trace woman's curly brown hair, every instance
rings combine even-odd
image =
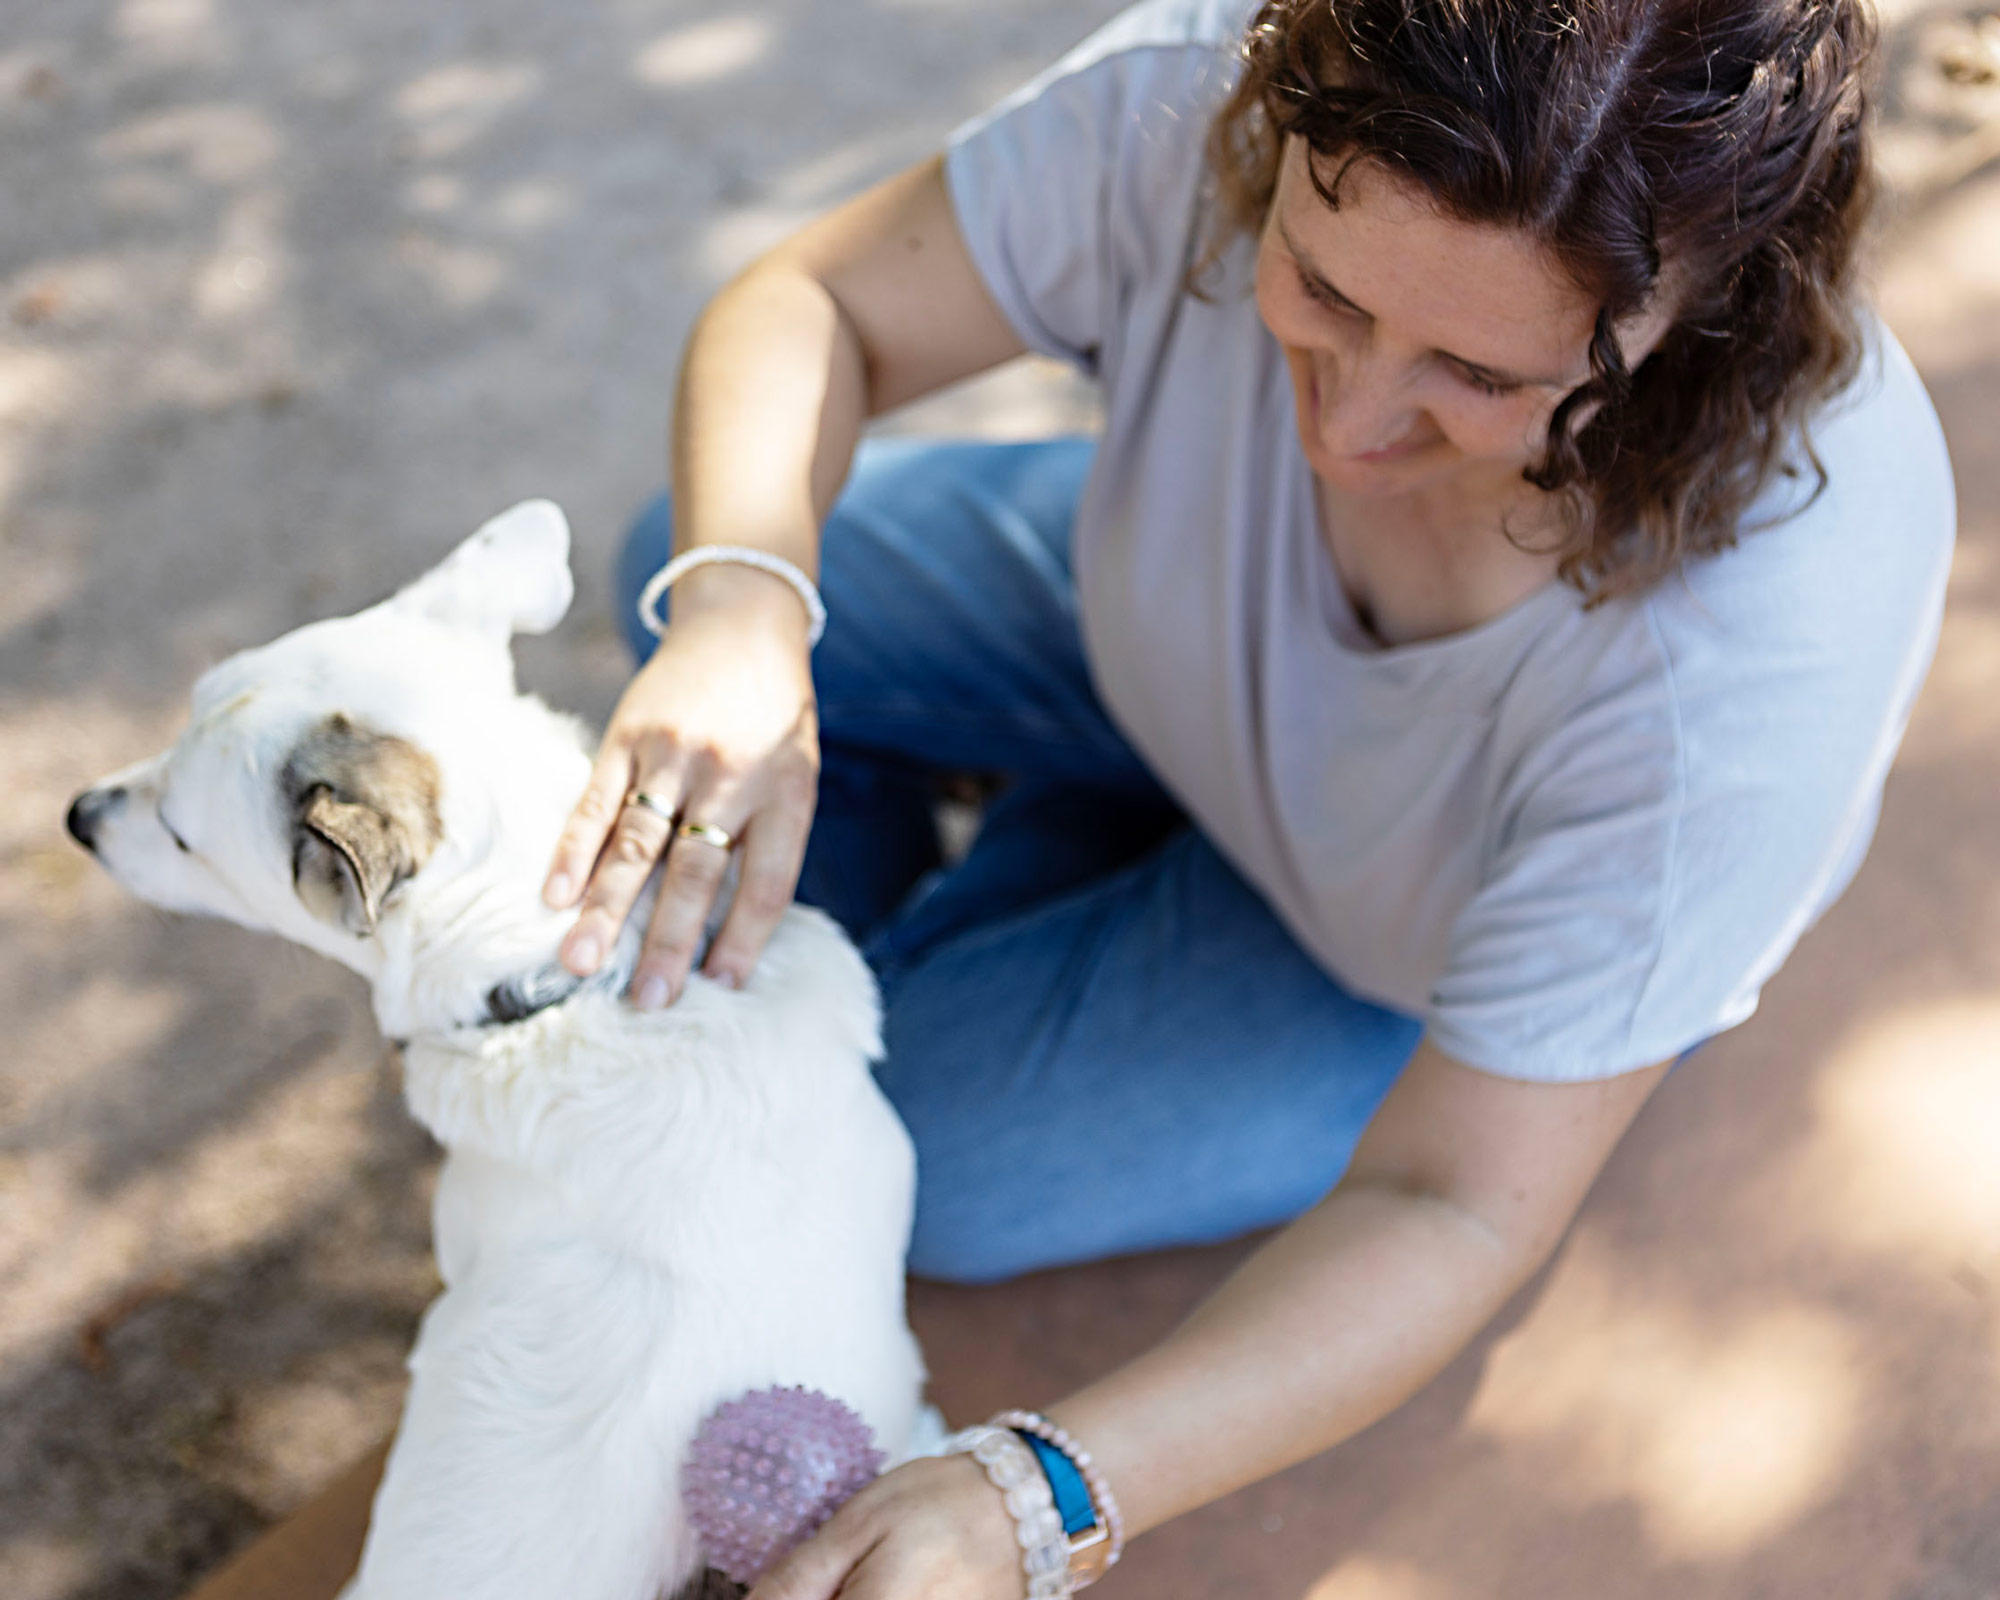
[[[1367,159],[1421,187],[1448,217],[1525,229],[1598,305],[1588,379],[1555,410],[1546,457],[1525,477],[1566,504],[1560,574],[1594,601],[1643,588],[1684,561],[1733,544],[1747,507],[1776,474],[1796,470],[1797,443],[1822,489],[1826,476],[1804,431],[1810,410],[1855,374],[1862,344],[1851,291],[1856,245],[1870,199],[1863,80],[1875,33],[1861,0],[1266,0],[1242,43],[1243,73],[1209,135],[1224,238],[1264,225],[1287,135],[1308,142],[1315,188],[1335,206],[1346,165]],[[1665,266],[1678,315],[1656,351],[1629,372],[1612,331],[1659,290]]]

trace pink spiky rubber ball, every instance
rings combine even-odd
[[[683,1502],[708,1564],[735,1582],[751,1585],[820,1528],[846,1500],[878,1475],[886,1461],[866,1423],[849,1407],[818,1391],[797,1386],[759,1389],[720,1406],[700,1425],[683,1471]]]

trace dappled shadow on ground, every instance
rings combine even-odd
[[[403,1393],[403,1363],[419,1311],[436,1289],[426,1253],[428,1144],[407,1120],[390,1077],[355,1073],[367,1137],[360,1153],[325,1192],[248,1220],[244,1243],[175,1269],[133,1268],[125,1289],[78,1324],[11,1356],[0,1392],[0,1550],[7,1552],[8,1594],[61,1593],[83,1600],[139,1600],[177,1593],[318,1486],[330,1467],[370,1444]]]
[[[234,929],[179,922],[131,905],[59,833],[69,793],[171,738],[195,674],[226,652],[385,594],[514,497],[549,493],[567,506],[578,534],[579,606],[559,637],[524,647],[525,673],[560,703],[601,716],[625,670],[602,590],[619,521],[659,486],[672,361],[687,319],[730,269],[813,209],[934,146],[954,120],[1020,79],[1090,22],[1070,5],[1019,5],[996,17],[898,3],[715,8],[666,0],[593,5],[262,7],[235,0],[68,0],[12,9],[0,58],[0,978],[11,1043],[0,1064],[0,1588],[10,1598],[171,1595],[393,1420],[396,1364],[430,1280],[422,1208],[431,1155],[379,1080],[381,1047],[352,978]],[[1069,417],[1034,385],[1013,391],[1017,427]],[[85,1369],[97,1329],[112,1366]]]
[[[413,1318],[430,1291],[423,1209],[432,1152],[402,1116],[362,994],[344,973],[241,933],[135,909],[58,836],[70,792],[170,738],[192,677],[221,653],[381,595],[513,497],[549,493],[569,507],[580,537],[578,613],[524,653],[527,676],[562,704],[601,715],[624,669],[601,592],[619,520],[657,485],[674,349],[701,299],[755,248],[853,187],[913,158],[1116,6],[795,0],[718,12],[679,0],[607,0],[591,5],[260,7],[236,0],[46,0],[16,10],[0,58],[0,991],[11,1042],[0,1066],[0,1583],[10,1600],[164,1600],[389,1427]],[[1985,102],[1936,98],[1933,68],[1955,11],[1893,18],[1891,169],[1905,200],[1880,272],[1885,306],[1922,365],[1952,436],[1967,524],[1941,659],[1891,787],[1879,845],[1848,899],[1772,987],[1758,1019],[1675,1074],[1612,1165],[1562,1257],[1437,1384],[1359,1441],[1146,1539],[1103,1590],[1173,1600],[1225,1593],[1334,1600],[1830,1593],[1944,1600],[2000,1593],[2000,1208],[1991,1161],[2000,1039],[2000,691],[2000,195],[1978,160]],[[1057,1395],[1158,1336],[1242,1254],[1227,1246],[970,1291],[919,1288],[916,1313],[954,1420]],[[917,425],[1071,428],[1080,402],[1030,375],[936,405]]]

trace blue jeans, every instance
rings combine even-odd
[[[812,662],[823,738],[820,798],[798,896],[835,916],[862,947],[884,991],[886,1055],[879,1081],[909,1126],[919,1154],[919,1190],[911,1267],[923,1275],[970,1283],[1102,1256],[1227,1237],[1290,1219],[1326,1194],[1419,1039],[1419,1022],[1352,996],[1320,969],[1154,779],[1098,703],[1079,639],[1067,541],[1092,444],[1068,439],[1015,445],[897,440],[866,444],[824,532],[820,581],[831,621]],[[943,866],[933,815],[939,775],[962,770],[1009,777],[964,860]],[[664,496],[642,514],[628,537],[616,574],[618,614],[641,660],[653,644],[635,622],[635,595],[671,552],[671,512]]]

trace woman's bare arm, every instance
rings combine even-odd
[[[680,548],[705,542],[764,543],[811,571],[818,530],[844,477],[864,420],[1023,353],[1020,341],[993,302],[963,243],[948,197],[941,156],[906,171],[836,209],[768,253],[721,291],[697,323],[683,363],[673,435],[673,477]]]
[[[815,573],[819,528],[845,476],[865,418],[1021,354],[1022,345],[989,296],[959,233],[938,158],[867,191],[771,251],[729,284],[697,321],[683,363],[671,449],[678,548],[717,543],[762,548]],[[670,633],[613,714],[589,785],[563,832],[544,894],[557,907],[584,901],[562,956],[581,975],[600,966],[670,838],[666,817],[625,803],[639,789],[670,811],[716,825],[741,841],[739,894],[708,956],[707,971],[728,981],[744,979],[793,896],[812,816],[818,745],[802,607],[785,584],[753,568],[718,564],[695,569],[674,588]],[[642,1005],[668,1004],[681,991],[723,876],[727,853],[700,843],[672,851],[631,989]]]
[[[1166,1342],[1052,1410],[1103,1463],[1134,1531],[1150,1527],[1331,1447],[1393,1410],[1445,1365],[1549,1256],[1614,1146],[1668,1068],[1665,1063],[1602,1081],[1555,1085],[1506,1080],[1459,1064],[1426,1041],[1366,1131],[1346,1176],[1324,1201],[1269,1241]]]

